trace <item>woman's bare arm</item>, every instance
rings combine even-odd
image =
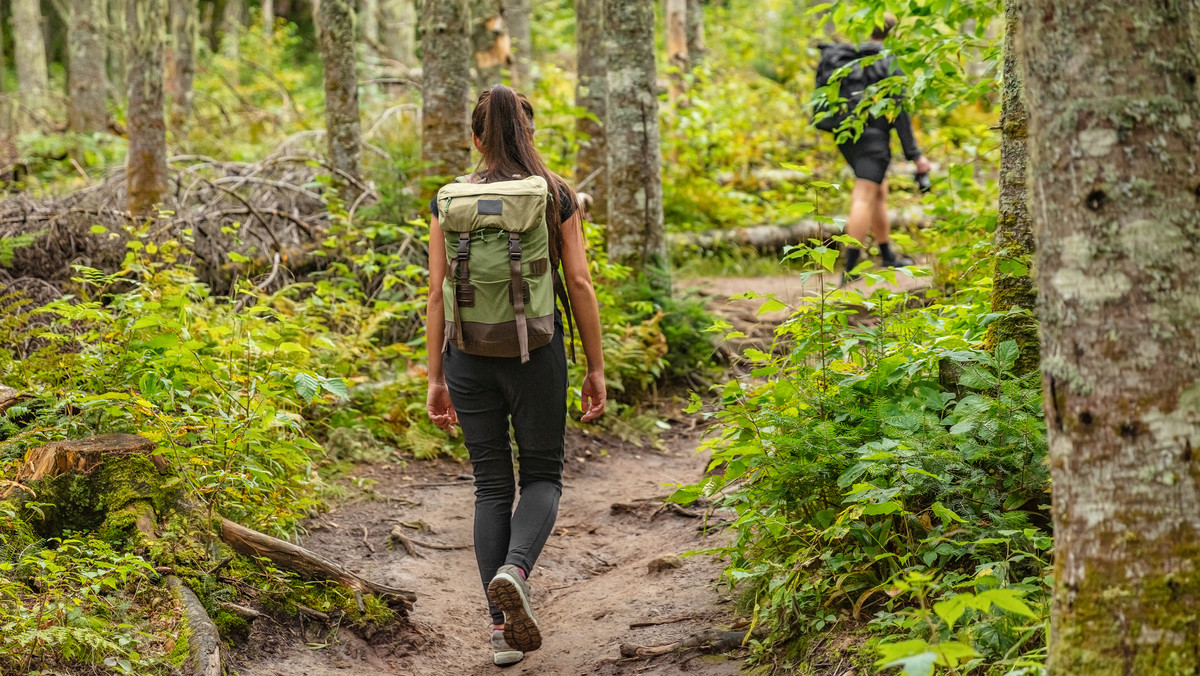
[[[597,301],[591,277],[580,215],[576,213],[561,226],[562,248],[562,266],[573,315],[582,340],[587,366],[582,392],[585,411],[582,421],[593,420],[603,414],[606,403],[606,393],[604,377],[604,360],[601,337],[601,327]]]

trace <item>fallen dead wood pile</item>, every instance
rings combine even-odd
[[[156,243],[172,239],[186,241],[193,254],[198,277],[220,293],[226,291],[235,277],[229,253],[233,252],[257,261],[260,268],[270,269],[277,256],[294,264],[321,240],[329,222],[324,184],[318,178],[334,173],[317,153],[303,148],[295,138],[258,163],[225,162],[202,156],[178,156],[170,159],[170,188],[162,208],[163,217],[149,225],[145,238]],[[126,253],[127,226],[139,226],[124,209],[126,184],[124,169],[116,169],[104,181],[65,196],[37,199],[21,193],[0,201],[0,239],[36,234],[35,241],[16,250],[6,275],[11,280],[33,277],[56,285],[71,279],[73,263],[110,271],[118,269]],[[352,211],[377,197],[371,186],[357,184],[363,195],[357,203],[345,206]]]

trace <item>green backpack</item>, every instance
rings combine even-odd
[[[529,360],[529,351],[548,344],[554,335],[555,287],[545,213],[548,196],[547,181],[538,175],[523,179],[490,183],[467,183],[464,176],[437,191],[439,221],[445,237],[448,269],[443,284],[447,346],[451,340],[463,353],[494,357],[520,357],[523,364]]]

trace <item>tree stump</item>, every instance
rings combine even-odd
[[[35,501],[41,505],[44,518],[30,522],[41,537],[54,537],[64,530],[96,530],[105,540],[118,541],[140,534],[153,539],[157,517],[179,502],[183,492],[178,484],[169,485],[168,461],[154,454],[156,442],[134,434],[106,434],[75,440],[52,443],[29,450],[14,480],[20,485],[15,494],[19,506]]]

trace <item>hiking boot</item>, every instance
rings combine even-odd
[[[503,637],[507,645],[519,651],[527,652],[539,649],[542,642],[540,631],[531,609],[529,586],[515,565],[501,566],[487,588],[488,596],[492,603],[504,612],[505,618]]]
[[[514,649],[506,642],[503,630],[493,629],[491,639],[494,654],[493,659],[494,664],[501,667],[510,666],[519,662],[525,657],[522,651]]]
[[[915,260],[910,257],[902,254],[889,259],[884,257],[881,261],[884,266],[894,268],[910,266],[915,264]]]

